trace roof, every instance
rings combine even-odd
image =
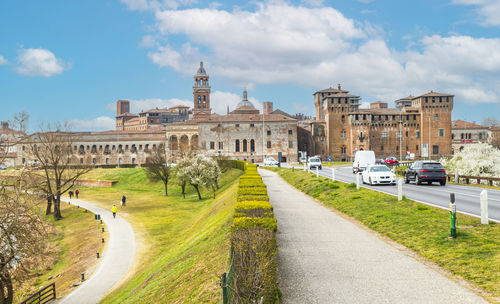
[[[393,115],[406,114],[397,108],[383,108],[377,109],[379,108],[375,109],[360,109],[356,111],[347,113],[350,115],[361,114],[367,114],[386,115]]]
[[[410,95],[409,96],[401,98],[397,100],[396,101],[396,102],[402,100],[411,100],[415,98],[414,96]]]
[[[118,118],[119,117],[138,117],[138,115],[127,112],[126,112],[124,113],[123,113],[119,115],[115,116]]]
[[[337,89],[330,87],[329,88],[317,91],[312,95],[314,95],[318,93],[347,93],[350,91],[342,90],[339,84],[339,87]]]
[[[174,106],[168,109],[184,108],[191,108],[189,106],[179,105],[175,106]]]
[[[448,96],[449,97],[453,97],[454,95],[447,94],[443,93],[441,93],[430,91],[431,92],[415,97],[411,98],[414,99],[416,99],[422,97],[444,97]]]
[[[461,120],[454,120],[452,123],[452,128],[464,128],[473,129],[475,128],[480,129],[487,129],[488,127],[476,124]]]
[[[197,120],[202,123],[213,122],[262,122],[262,114],[247,114],[232,113],[225,115],[211,115],[209,118]],[[293,118],[280,114],[267,114],[263,117],[265,122],[275,122],[279,121],[296,122],[297,120]]]
[[[203,61],[201,61],[200,64],[200,66],[195,76],[207,76],[206,70],[204,69],[203,65]]]
[[[338,93],[338,94],[327,96],[325,96],[325,99],[330,98],[344,97],[353,98],[360,98],[359,96],[353,95],[346,93]]]
[[[291,115],[279,109],[277,109],[273,111],[269,114],[279,114],[290,117],[291,118],[296,118]]]

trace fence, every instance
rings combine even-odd
[[[43,304],[51,302],[51,301],[56,299],[56,291],[55,282],[54,282],[49,285],[41,289],[37,292],[26,299],[22,302],[19,304]]]
[[[500,182],[500,178],[498,177],[490,177],[472,176],[459,175],[457,180],[455,182],[455,176],[451,174],[447,174],[448,181],[451,181],[453,177],[454,182],[458,184],[460,183],[460,179],[465,179],[465,184],[470,184],[471,179],[472,180],[476,180],[477,184],[480,184],[482,179],[483,180],[487,181],[487,182],[489,186],[493,186],[493,182]]]
[[[223,274],[221,278],[221,282],[220,284],[222,288],[222,303],[225,304],[229,304],[231,299],[232,284],[233,270],[234,253],[234,249],[231,249],[232,255],[231,253],[231,257],[230,266],[228,272]]]

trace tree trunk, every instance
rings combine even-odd
[[[48,215],[52,213],[52,200],[47,200],[46,216],[47,215]]]
[[[57,221],[61,219],[62,219],[62,217],[60,207],[60,198],[56,198],[54,201],[54,220]]]
[[[216,190],[217,189],[218,190],[219,189],[218,178],[217,176],[215,179]]]
[[[0,276],[0,304],[12,304],[13,302],[13,289],[12,280],[9,274],[4,275]]]
[[[183,198],[185,199],[185,191],[186,183],[185,182],[181,184],[183,185],[181,185]]]
[[[196,189],[199,200],[203,200],[202,199],[199,189],[199,186],[198,185],[194,185],[192,186]]]
[[[168,196],[168,181],[166,182],[164,182],[165,192],[165,196]]]

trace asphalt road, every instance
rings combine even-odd
[[[410,199],[442,208],[449,209],[450,197],[450,193],[455,193],[455,203],[458,212],[475,216],[480,217],[480,193],[486,189],[477,187],[448,184],[442,187],[437,183],[420,185],[410,182],[410,184],[403,184],[403,195]],[[500,222],[500,191],[488,189],[488,213],[489,219],[496,222]],[[344,166],[342,167],[335,167],[335,179],[340,181],[349,183],[356,182],[356,176],[352,172],[352,166]],[[397,196],[397,186],[391,185],[383,185],[371,186],[362,184],[363,187],[375,190]],[[325,167],[319,171],[319,175],[326,177],[331,178],[333,169]],[[295,167],[300,169],[303,167]]]

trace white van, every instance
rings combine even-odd
[[[356,174],[357,172],[364,171],[367,167],[369,165],[374,165],[376,161],[375,157],[375,153],[372,151],[359,151],[355,153],[355,156],[353,164],[353,173]]]

